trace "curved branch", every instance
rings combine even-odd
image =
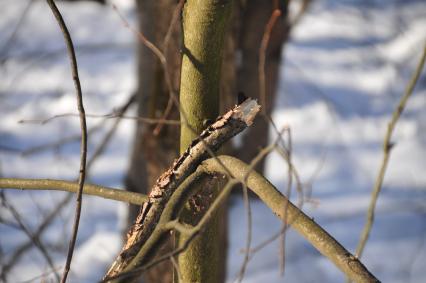
[[[77,106],[80,118],[81,137],[80,156],[80,164],[78,184],[79,188],[76,194],[76,204],[74,221],[72,229],[72,233],[67,254],[67,256],[61,280],[61,283],[65,283],[69,272],[77,237],[82,205],[82,198],[86,172],[87,144],[87,128],[85,112],[83,102],[83,98],[80,81],[78,73],[77,61],[73,44],[70,34],[62,16],[55,4],[54,0],[46,0],[61,30],[67,48],[71,66],[72,77],[76,92]]]
[[[331,261],[354,282],[380,282],[359,260],[350,253],[318,224],[293,204],[270,183],[263,176],[252,170],[250,166],[233,157],[228,156],[206,159],[192,175],[191,175],[175,190],[162,211],[160,218],[153,228],[153,232],[133,258],[131,262],[123,272],[106,277],[102,282],[129,282],[134,279],[147,269],[158,263],[182,252],[195,237],[206,225],[214,210],[218,208],[233,185],[237,181],[244,183],[282,220],[292,227],[312,244],[317,250]],[[183,227],[176,219],[179,212],[184,205],[186,200],[199,189],[198,183],[204,178],[217,174],[227,175],[229,170],[232,174],[231,180],[196,226],[192,227]],[[187,235],[189,240],[182,246],[177,249],[150,262],[163,241],[165,236],[172,228]]]
[[[249,165],[235,158],[228,156],[219,156],[218,158],[237,179],[242,180],[247,176],[247,186],[272,210],[275,215],[288,224],[311,243],[319,252],[328,258],[342,271],[352,280],[356,282],[381,282],[370,273],[364,265],[312,219],[301,211],[298,207],[293,204],[283,195],[267,180],[260,174],[250,169]],[[222,165],[218,163],[215,159],[208,159],[203,162],[201,166],[203,166],[207,172],[214,172],[223,174],[227,174]]]
[[[46,179],[29,179],[7,178],[0,178],[0,189],[8,189],[31,190],[51,190],[72,192],[74,193],[78,191],[79,187],[78,183],[69,181]],[[130,203],[131,204],[140,205],[149,200],[146,195],[133,192],[90,184],[84,184],[83,193],[87,195],[97,196],[108,199]]]

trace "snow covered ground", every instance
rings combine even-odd
[[[285,47],[278,98],[274,118],[279,126],[290,125],[293,138],[293,158],[303,182],[312,184],[311,201],[304,204],[304,210],[352,252],[355,248],[363,225],[372,187],[382,158],[381,145],[389,119],[417,63],[426,40],[426,2],[419,0],[355,1],[317,0],[294,31],[290,43]],[[43,125],[17,122],[23,119],[43,119],[59,114],[76,112],[74,90],[64,44],[50,11],[44,1],[35,1],[16,35],[14,42],[5,50],[4,46],[28,1],[2,0],[0,4],[0,60],[0,172],[3,177],[59,178],[72,180],[77,177],[80,145],[76,142],[37,154],[23,156],[17,152],[79,133],[78,118],[59,118]],[[425,282],[426,231],[426,78],[424,71],[392,138],[395,144],[378,204],[375,223],[362,260],[382,282]],[[134,39],[110,7],[83,2],[76,4],[59,3],[76,46],[86,113],[106,114],[125,102],[135,87]],[[96,282],[119,250],[126,204],[85,196],[79,236],[72,268],[70,282]],[[279,242],[275,241],[254,255],[248,266],[244,282],[341,282],[345,279],[340,272],[295,232],[290,230],[287,235],[285,277],[280,277],[278,258]],[[94,165],[88,181],[121,188],[134,127],[133,122],[124,120],[106,152]],[[6,191],[6,198],[17,207],[27,226],[34,229],[64,195],[57,192],[37,192]],[[246,224],[244,208],[240,200],[233,200],[230,217],[229,282],[235,279],[243,259]],[[63,211],[41,238],[51,251],[58,267],[64,263],[73,210],[73,204]],[[9,282],[26,281],[50,270],[37,249],[31,249],[8,274]],[[280,229],[280,223],[262,203],[253,202],[253,246],[261,243]],[[10,223],[13,219],[2,207],[1,216],[6,224],[0,224],[0,261],[6,264],[18,246],[27,241],[27,237]],[[267,162],[267,176],[283,191],[286,183],[286,166],[278,155],[271,154]],[[113,122],[109,121],[89,137],[89,156]],[[134,22],[133,0],[116,1],[121,11]],[[101,119],[89,119],[89,127],[96,125]],[[133,108],[128,114],[136,114]]]

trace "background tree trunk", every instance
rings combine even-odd
[[[237,91],[241,91],[248,97],[259,99],[259,74],[258,70],[259,60],[259,51],[266,24],[271,16],[274,8],[279,8],[282,14],[277,21],[272,30],[265,56],[266,60],[265,70],[266,86],[266,105],[261,105],[265,110],[265,114],[270,115],[274,105],[279,74],[279,68],[281,61],[282,47],[288,36],[289,29],[288,18],[288,1],[275,1],[249,0],[240,8],[240,20],[239,29],[237,37],[238,43],[239,55],[241,62],[237,68]],[[242,145],[236,152],[236,156],[248,164],[256,156],[260,149],[265,147],[268,143],[269,129],[269,122],[263,117],[259,115],[254,124],[244,133]],[[263,174],[264,170],[264,160],[257,164],[256,170]],[[280,2],[280,7],[274,7],[274,2]]]
[[[170,165],[178,154],[178,144],[179,126],[164,125],[159,135],[155,136],[153,132],[156,125],[150,125],[139,123],[137,126],[126,183],[127,190],[136,192],[147,193],[157,179]],[[169,98],[169,93],[165,82],[163,69],[159,60],[152,52],[141,43],[138,44],[138,87],[137,91],[138,107],[138,115],[142,117],[159,118],[163,115]],[[159,48],[163,48],[164,38],[168,29],[176,3],[175,1],[164,1],[138,0],[137,5],[140,31]],[[169,71],[172,77],[172,82],[174,89],[178,89],[181,56],[179,51],[180,41],[180,25],[178,21],[170,40],[167,54],[165,54]],[[144,278],[146,282],[172,282],[172,266],[171,262],[165,262],[145,273]],[[128,217],[129,226],[133,223],[139,210],[139,207],[130,207]],[[175,107],[167,118],[178,120],[179,114]]]

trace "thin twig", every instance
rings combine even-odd
[[[13,54],[13,58],[18,60],[22,62],[31,61],[24,69],[32,66],[36,63],[46,60],[53,60],[62,55],[66,51],[66,47],[59,47],[53,48],[47,50],[42,48],[40,49],[35,48],[31,49],[19,50],[19,53],[17,52]],[[78,43],[74,45],[74,49],[79,50],[79,53],[88,54],[103,52],[107,52],[117,50],[125,49],[129,49],[133,46],[131,42],[121,42],[123,43],[115,42],[91,42],[89,43]],[[16,77],[22,76],[22,73],[18,73]]]
[[[287,164],[288,162],[287,185],[286,195],[289,200],[291,197],[291,193],[293,177],[292,166],[292,139],[291,130],[288,126],[288,128],[285,128],[287,133],[288,141],[287,145],[288,151],[288,159]],[[287,220],[283,220],[282,226],[282,230],[283,232],[281,237],[280,246],[280,270],[281,276],[284,276],[285,271],[286,253],[286,232],[288,227]],[[287,216],[288,203],[286,203],[284,209],[285,216],[286,214]]]
[[[267,49],[272,31],[279,17],[282,15],[278,2],[274,2],[274,9],[266,25],[264,33],[262,37],[261,44],[259,50],[258,77],[259,83],[259,93],[260,103],[263,107],[262,115],[265,120],[272,126],[272,128],[278,136],[281,142],[282,150],[288,158],[288,151],[285,146],[285,142],[282,138],[280,132],[281,132],[272,118],[267,111],[268,108],[266,104],[266,75],[265,71],[266,59],[266,55]],[[297,173],[294,169],[291,162],[286,158],[285,158],[291,170],[297,175]],[[298,190],[302,195],[302,187],[298,181]],[[289,34],[292,27],[290,24],[288,28],[288,32]],[[277,149],[281,149],[278,146]],[[289,2],[286,3],[289,5]]]
[[[130,25],[123,15],[121,14],[119,10],[115,4],[111,4],[113,9],[117,14],[121,20],[124,26],[132,31],[144,45],[148,48],[158,57],[160,61],[165,63],[166,59],[164,55],[161,50],[157,47],[150,41],[140,32],[138,31]]]
[[[74,135],[62,138],[55,141],[36,146],[31,147],[20,152],[22,156],[26,156],[36,154],[50,149],[57,150],[61,147],[68,143],[72,143],[81,140],[81,134],[76,134],[78,135]],[[98,124],[97,124],[88,130],[88,135],[90,135],[101,129],[104,123],[104,121],[103,121]]]
[[[67,48],[71,66],[72,76],[76,91],[77,104],[80,118],[81,136],[81,143],[80,162],[79,177],[78,181],[79,185],[79,189],[77,193],[75,215],[72,234],[70,242],[66,261],[61,281],[61,283],[65,283],[69,272],[72,259],[77,236],[80,218],[82,203],[82,196],[86,172],[87,144],[87,128],[81,86],[78,73],[77,61],[71,37],[61,14],[53,0],[46,0],[59,25],[63,35]]]
[[[0,64],[4,64],[7,61],[8,57],[8,51],[13,44],[15,40],[19,30],[23,25],[30,9],[35,1],[36,0],[29,0],[24,9],[19,17],[18,21],[15,26],[12,33],[11,34],[1,49],[0,54],[0,56],[4,57],[0,59]]]
[[[69,142],[73,142],[77,141],[81,139],[81,134],[73,135],[68,137],[62,138],[56,141],[38,146],[32,147],[21,152],[22,155],[28,155],[40,152],[41,151],[47,150],[51,148],[58,148]],[[125,102],[126,103],[117,109],[119,110],[114,110],[114,114],[119,118],[123,116],[124,114],[134,102],[136,97],[137,96],[133,95]],[[106,122],[110,117],[110,115],[105,115],[103,120],[91,128],[87,132],[88,136],[89,136],[103,127]],[[90,167],[91,160],[89,160],[86,167],[86,172],[88,172]],[[116,128],[118,123],[122,119],[119,119],[114,122],[114,126],[111,128]],[[106,142],[102,140],[101,144],[98,148],[104,147],[106,145],[102,145]],[[105,140],[108,135],[113,135],[109,133],[104,137]],[[41,121],[42,125],[46,123],[45,121]],[[20,123],[26,122],[25,120],[21,120]],[[86,118],[90,115],[86,114]],[[114,132],[115,130],[109,130]],[[100,149],[98,149],[94,152],[96,152]]]
[[[95,150],[93,154],[87,163],[87,169],[91,168],[97,159],[103,152],[112,138],[119,125],[122,120],[120,119],[116,119],[110,129],[105,135]],[[119,109],[116,113],[120,116],[124,115],[131,105],[135,102],[136,98],[136,95],[132,95],[128,101],[121,107]],[[86,174],[89,175],[89,173]]]
[[[122,195],[120,190],[117,195],[116,191],[112,191],[108,188],[104,188],[90,185],[85,185],[84,189],[84,193],[90,195],[90,192],[95,193],[93,195],[114,197],[119,197],[114,200],[124,201],[138,205],[140,205],[148,198],[138,194]],[[34,238],[38,239],[50,224],[55,217],[72,198],[72,194],[69,194],[61,201],[43,221],[39,226],[34,234]],[[117,119],[114,123],[113,127],[108,132],[87,163],[86,170],[87,174],[89,174],[90,169],[97,158],[102,152],[108,143],[117,127],[121,119]],[[10,260],[2,267],[2,275],[5,279],[6,274],[25,253],[29,249],[33,246],[33,241],[29,241],[16,249]],[[31,149],[23,152],[22,154],[30,154],[53,147],[61,146],[64,143],[78,139],[80,139],[80,135],[76,136],[71,136],[52,143],[37,147]],[[136,95],[132,95],[128,101],[117,111],[117,115],[123,115],[134,101]],[[88,131],[91,133],[101,128],[107,119],[107,118],[95,126]],[[78,188],[78,184],[74,182],[72,190],[67,190],[70,191],[77,192]],[[0,188],[4,182],[4,180],[0,180]],[[20,187],[19,189],[22,189],[22,181]]]
[[[296,185],[296,189],[298,193],[298,199],[297,206],[301,209],[304,203],[303,185],[300,178],[299,174],[294,165],[289,158],[289,151],[286,149],[279,146],[278,145],[275,149],[278,154],[284,159],[291,168]]]
[[[180,126],[183,122],[194,134],[198,135],[199,134],[188,122],[187,116],[184,110],[180,105],[179,99],[176,92],[173,88],[171,75],[168,68],[167,61],[164,53],[150,41],[139,31],[130,25],[124,17],[119,11],[117,7],[113,4],[112,6],[122,21],[125,27],[131,30],[140,40],[140,41],[156,55],[160,62],[162,66],[164,74],[166,85],[168,89],[169,95],[169,100],[167,104],[166,108],[162,116],[159,120],[151,119],[159,122],[153,132],[154,135],[158,135],[160,132],[163,124],[167,124],[167,118],[172,108],[173,103],[178,109],[181,115],[181,121],[179,124]],[[207,149],[210,155],[214,157],[214,153],[208,148]],[[175,11],[179,11],[178,6]],[[217,161],[220,162],[220,160]]]
[[[169,73],[167,63],[163,65],[163,69],[166,77],[166,82],[169,92],[169,97],[166,108],[163,113],[161,117],[161,121],[158,123],[153,132],[154,136],[158,136],[160,133],[165,123],[164,122],[172,111],[174,102],[173,101],[174,92],[172,84],[171,74]],[[163,42],[163,53],[167,62],[167,57],[169,45],[172,33],[174,29],[177,25],[176,24],[182,11],[185,0],[179,0],[179,2],[176,6],[173,13],[172,20],[171,20]]]
[[[38,227],[33,234],[33,239],[39,240],[41,236],[44,232],[50,225],[56,217],[62,208],[71,200],[72,196],[73,195],[69,194],[58,203],[56,205],[51,211],[43,220],[41,224]],[[25,243],[19,247],[15,249],[13,254],[10,258],[7,263],[3,264],[2,269],[2,279],[6,281],[7,274],[20,259],[24,255],[26,251],[33,247],[34,243],[31,237],[30,240]],[[59,282],[59,277],[57,279]]]
[[[246,246],[245,244],[246,250],[250,250],[251,246],[252,238],[252,213],[249,196],[248,193],[248,189],[245,181],[242,183],[243,189],[243,200],[247,215],[246,214],[247,222],[247,227]],[[245,253],[243,261],[243,264],[242,264],[237,278],[237,282],[242,282],[249,260],[249,253]]]
[[[173,12],[172,18],[169,25],[168,29],[164,38],[163,45],[163,52],[167,57],[167,53],[171,37],[175,27],[177,26],[176,23],[178,20],[183,7],[185,1],[183,0],[179,0],[179,1],[175,8]]]
[[[166,56],[155,44],[150,41],[139,31],[130,25],[123,15],[120,12],[117,7],[113,4],[112,6],[114,10],[118,15],[123,23],[123,25],[135,34],[143,45],[150,49],[159,60],[162,66],[164,73],[164,75],[169,94],[169,101],[166,107],[165,114],[160,118],[156,128],[154,130],[154,134],[158,135],[164,122],[167,117],[169,113],[168,112],[172,109],[171,102],[173,102],[179,110],[184,118],[185,122],[187,120],[185,114],[182,110],[180,106],[179,100],[173,88],[171,76],[168,69]]]
[[[243,179],[242,186],[243,184],[243,192],[244,202],[247,212],[247,220],[248,228],[245,251],[250,251],[251,249],[252,227],[252,220],[251,209],[248,194],[247,179],[249,175],[254,169],[259,162],[266,157],[269,153],[275,149],[280,139],[280,136],[276,138],[274,143],[262,149],[253,159],[250,163],[249,169]],[[237,282],[241,282],[243,280],[246,268],[251,258],[249,252],[245,252],[244,259],[239,272],[238,276],[236,280]],[[223,168],[226,168],[227,172],[229,170],[223,163]]]
[[[19,283],[32,283],[36,281],[37,279],[37,282],[45,282],[47,281],[42,279],[44,279],[49,275],[52,273],[57,272],[55,271],[60,270],[60,267],[50,270],[38,275],[27,280],[22,281]],[[42,280],[39,280],[40,279]]]
[[[266,58],[267,47],[268,47],[271,34],[276,22],[281,15],[281,9],[288,10],[291,1],[289,0],[282,4],[286,7],[279,7],[281,6],[279,2],[274,0],[273,3],[273,11],[268,21],[263,34],[259,51],[258,73],[259,89],[259,95],[261,104],[264,108],[261,114],[264,119],[270,124],[277,135],[280,136],[280,132],[277,126],[270,115],[268,113],[268,108],[266,104],[266,76],[265,72]],[[301,8],[297,16],[298,20],[291,23],[286,22],[287,34],[285,40],[288,40],[291,29],[296,25],[298,21],[304,13],[308,8],[312,0],[304,0]],[[297,188],[300,194],[302,194],[302,186],[298,182]],[[289,151],[285,147],[285,142],[281,139],[283,150],[285,152]],[[290,162],[288,166],[293,166]],[[293,170],[294,174],[298,174]],[[287,17],[289,15],[284,15]]]
[[[135,120],[139,122],[150,124],[156,124],[161,121],[166,124],[171,125],[175,125],[177,126],[181,124],[179,120],[166,120],[156,119],[141,117],[132,116],[118,115],[115,112],[107,114],[86,114],[86,118],[94,118],[113,119],[118,118],[120,119]],[[78,117],[80,114],[72,113],[64,113],[62,114],[55,115],[45,119],[31,119],[19,120],[18,123],[24,123],[45,124],[59,118],[70,117]]]
[[[179,282],[183,282],[183,279],[180,271],[179,266],[175,258],[173,257],[175,256],[170,256],[170,261],[171,261],[174,268],[176,272]]]
[[[22,218],[19,213],[15,208],[14,206],[7,202],[5,195],[6,194],[1,194],[1,197],[3,206],[7,208],[11,213],[17,222],[23,232],[24,232],[34,245],[41,253],[52,270],[55,270],[55,268],[53,260],[50,256],[46,248],[42,243],[39,238],[34,236],[34,235],[27,226],[23,223]],[[55,277],[59,281],[60,277],[59,277],[58,273],[54,272]]]
[[[413,74],[407,86],[405,91],[392,115],[392,117],[387,127],[387,129],[383,144],[383,158],[375,184],[372,192],[366,220],[355,254],[360,259],[370,233],[374,220],[376,203],[381,190],[385,174],[391,151],[394,145],[391,139],[394,129],[406,105],[408,100],[412,94],[415,86],[419,78],[424,66],[426,58],[426,44],[423,49],[423,53],[414,73]]]
[[[265,28],[265,31],[262,38],[261,43],[259,50],[259,62],[258,66],[259,82],[259,93],[260,103],[263,108],[262,113],[266,114],[266,94],[265,71],[266,51],[269,41],[272,30],[277,20],[281,16],[281,12],[279,9],[275,9],[271,15]]]

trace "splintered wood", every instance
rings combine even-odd
[[[260,108],[259,104],[256,101],[249,98],[220,117],[206,129],[195,139],[184,153],[173,163],[172,167],[162,174],[156,182],[149,195],[149,201],[143,204],[135,222],[127,234],[127,240],[122,250],[108,271],[104,278],[106,280],[123,272],[128,270],[131,264],[132,269],[147,263],[147,259],[136,257],[139,251],[149,238],[154,230],[167,203],[174,192],[183,181],[192,173],[193,173],[203,160],[210,158],[209,149],[213,152],[217,151],[223,144],[252,124],[254,119]]]

